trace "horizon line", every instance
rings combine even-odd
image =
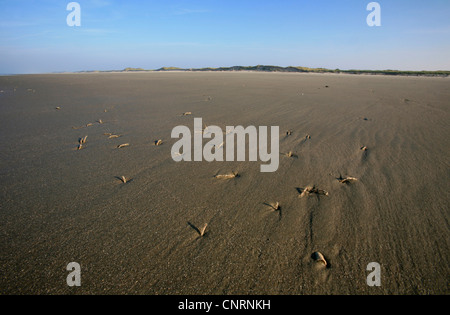
[[[133,67],[127,67],[123,69],[99,70],[58,71],[37,73],[2,73],[0,76],[19,75],[59,74],[84,73],[133,72],[172,72],[176,71],[189,72],[209,72],[235,72],[242,71],[265,72],[299,73],[313,73],[356,74],[391,75],[404,75],[437,76],[450,76],[450,70],[408,70],[386,69],[382,70],[360,69],[331,69],[319,67],[320,68],[314,68],[299,66],[286,66],[286,67],[270,65],[257,65],[255,66],[241,66],[219,67],[186,68],[174,67],[173,66],[154,69],[148,69]]]

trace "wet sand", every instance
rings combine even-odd
[[[261,73],[107,73],[0,76],[0,254],[0,294],[296,294],[448,294],[449,254],[450,78]],[[274,173],[260,173],[260,162],[173,162],[170,149],[177,139],[170,139],[174,126],[187,125],[192,131],[195,117],[201,117],[206,125],[228,126],[280,126],[280,153],[292,152],[295,156],[280,155],[279,170]],[[66,267],[71,261],[81,264],[82,284],[80,288],[68,288]],[[366,265],[375,261],[381,265],[381,287],[368,287]],[[329,195],[310,193],[298,198],[304,188],[313,186]],[[316,251],[323,253],[327,267],[311,258]],[[215,179],[216,174],[228,174],[239,172],[239,178]],[[345,184],[338,180],[346,177],[357,178]],[[86,140],[79,151],[80,142],[86,135]],[[207,223],[203,236],[198,234]]]

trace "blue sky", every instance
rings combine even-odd
[[[81,7],[81,27],[69,27],[66,22],[68,1],[58,0],[0,0],[0,73],[36,73],[62,71],[109,70],[137,67],[155,69],[165,66],[174,66],[186,68],[265,64],[269,65],[319,67],[349,69],[450,70],[450,0],[383,0],[377,1],[381,6],[381,27],[369,27],[365,21],[369,12],[365,9],[371,0],[238,0],[172,0],[168,1],[78,0]]]

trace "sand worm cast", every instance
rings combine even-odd
[[[203,227],[199,229],[199,232],[200,236],[204,236],[206,231],[206,229],[208,225],[206,222]]]
[[[336,179],[341,183],[346,184],[348,184],[354,181],[357,181],[358,179],[354,177],[347,177],[343,178],[341,175],[340,177]]]
[[[85,138],[80,138],[79,140],[79,144],[82,145],[86,143],[87,139],[88,136],[83,137]]]
[[[266,205],[270,207],[275,211],[279,211],[281,210],[281,206],[279,202],[275,202],[277,203],[263,203]]]
[[[319,263],[322,263],[326,268],[328,264],[322,253],[318,252],[314,252],[311,257],[312,257],[312,259]]]
[[[312,194],[328,196],[329,194],[327,191],[319,189],[315,186],[309,186],[305,188],[297,188],[297,191],[301,194],[297,197],[302,198],[305,196],[311,195]]]
[[[199,228],[192,224],[193,223],[188,222],[188,225],[198,233],[200,237],[201,237],[205,236],[207,227],[209,225],[206,223],[204,224],[202,228]]]
[[[286,157],[291,158],[298,158],[298,155],[295,154],[291,151],[287,152],[289,153],[284,154]]]
[[[239,173],[237,172],[233,172],[229,174],[219,175],[215,175],[214,177],[218,179],[231,179],[240,177]]]

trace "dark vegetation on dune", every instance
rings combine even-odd
[[[294,67],[294,66],[285,67],[266,65],[259,65],[255,66],[237,66],[213,68],[210,67],[206,68],[194,68],[186,69],[175,67],[165,67],[155,70],[146,70],[142,68],[127,68],[121,71],[126,72],[156,71],[213,71],[217,72],[241,71],[270,72],[299,73],[319,73],[356,74],[379,75],[390,75],[395,76],[399,75],[406,76],[442,76],[446,77],[450,75],[450,71],[412,71],[390,70],[344,70],[336,69],[334,70],[323,68]]]

